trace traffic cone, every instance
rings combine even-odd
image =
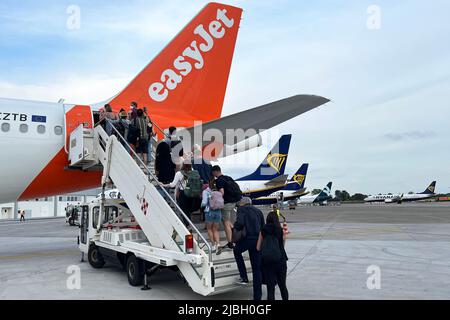
[[[286,235],[290,233],[290,230],[289,232],[288,226],[286,222],[283,222],[283,233]]]

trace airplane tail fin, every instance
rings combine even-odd
[[[285,190],[299,190],[304,189],[305,182],[309,164],[305,163],[299,169],[294,175],[284,189]]]
[[[423,194],[434,194],[435,192],[436,181],[433,181],[424,192],[421,193]]]
[[[280,138],[278,142],[272,149],[264,160],[256,170],[256,171],[249,175],[238,179],[239,181],[254,180],[271,180],[279,176],[284,174],[285,169],[292,135],[284,135]]]
[[[331,195],[332,182],[329,182],[327,185],[322,191],[319,195],[319,197],[330,197]]]
[[[131,102],[137,102],[139,108],[147,107],[151,117],[156,119],[159,125],[165,128],[175,113],[179,119],[184,119],[186,126],[192,125],[194,120],[206,122],[220,117],[240,23],[243,9],[223,4],[215,3],[209,3],[188,24],[131,82],[125,89],[109,101],[114,111],[124,108],[129,108]]]

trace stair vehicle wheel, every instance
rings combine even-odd
[[[126,270],[127,272],[128,281],[131,286],[139,286],[143,284],[144,278],[144,269],[142,261],[134,256],[135,255],[130,255],[127,260]]]
[[[105,261],[97,246],[93,245],[92,244],[89,248],[88,253],[88,260],[91,266],[97,269],[103,267],[105,263]]]
[[[70,226],[74,226],[75,225],[74,220],[73,218],[70,218],[69,221],[68,220]]]

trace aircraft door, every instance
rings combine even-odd
[[[72,105],[64,105],[65,113],[64,123],[65,125],[65,149],[66,153],[69,153],[70,134],[82,123],[84,128],[93,128],[94,124],[93,116],[92,111],[90,106]]]

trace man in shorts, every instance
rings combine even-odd
[[[224,200],[224,207],[222,211],[222,220],[223,222],[227,240],[228,242],[223,248],[233,249],[234,245],[232,242],[232,231],[233,225],[236,219],[236,210],[235,212],[236,205],[242,198],[242,193],[235,181],[231,177],[223,175],[220,167],[216,165],[212,167],[212,174],[216,179],[216,186],[217,190],[221,192],[223,196]]]

